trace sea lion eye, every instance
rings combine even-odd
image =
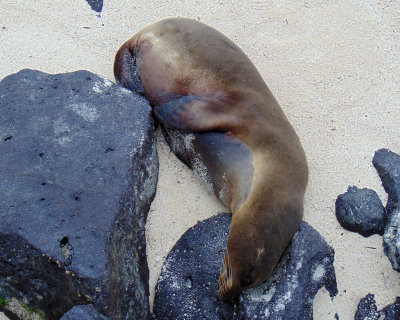
[[[250,265],[248,269],[241,279],[241,283],[240,281],[241,287],[245,287],[250,285],[252,283],[252,279],[251,275],[254,269],[254,267]]]
[[[241,287],[246,287],[251,284],[251,280],[247,275],[243,278],[242,278],[240,283],[241,285]]]
[[[257,259],[259,259],[265,254],[265,250],[264,246],[262,246],[258,248],[257,251]]]

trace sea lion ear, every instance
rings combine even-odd
[[[256,260],[259,260],[265,253],[265,249],[263,245],[261,248],[260,246],[257,250],[257,255]]]
[[[231,113],[227,112],[228,106],[220,100],[216,98],[191,95],[178,98],[170,101],[154,108],[154,113],[156,117],[165,127],[195,132],[214,131],[218,131],[223,132],[230,131],[230,128],[235,125],[235,116]]]

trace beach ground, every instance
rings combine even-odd
[[[382,248],[382,237],[377,235],[366,238],[343,229],[335,218],[335,199],[351,185],[375,189],[385,205],[387,197],[371,161],[376,149],[387,148],[400,155],[400,2],[387,0],[377,1],[336,0],[232,1],[157,1],[105,0],[101,14],[94,12],[84,0],[35,1],[3,0],[0,6],[0,79],[25,68],[37,69],[49,73],[62,73],[85,69],[114,81],[113,72],[114,55],[120,45],[137,31],[155,21],[168,17],[180,16],[199,20],[223,32],[243,49],[259,70],[297,132],[306,151],[310,169],[310,178],[305,200],[304,220],[318,230],[335,251],[335,264],[339,293],[332,302],[324,288],[319,292],[314,301],[314,319],[334,319],[336,312],[341,320],[353,319],[359,300],[369,293],[375,293],[379,309],[392,302],[400,293],[400,275],[393,270]],[[158,132],[158,149],[160,160],[160,171],[157,194],[150,211],[146,228],[151,297],[163,262],[170,249],[184,232],[199,221],[226,210],[205,189],[194,175],[171,152],[162,137]]]

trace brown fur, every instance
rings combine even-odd
[[[304,152],[297,135],[259,73],[249,59],[233,42],[217,31],[197,21],[177,18],[160,21],[142,30],[124,44],[117,53],[114,68],[116,79],[123,85],[135,91],[143,90],[147,98],[155,108],[155,115],[165,127],[200,132],[220,132],[216,141],[237,141],[249,150],[249,156],[242,156],[241,164],[253,172],[252,176],[244,175],[224,181],[218,167],[209,166],[214,187],[225,185],[230,190],[229,197],[225,199],[220,198],[233,214],[222,271],[220,276],[218,293],[221,300],[232,300],[244,289],[264,281],[270,275],[299,225],[303,212],[303,200],[308,178],[308,170]],[[222,162],[229,163],[236,160],[229,158]],[[236,169],[229,172],[230,176],[235,175]],[[188,96],[187,100],[174,100]]]

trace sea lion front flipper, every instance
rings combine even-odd
[[[230,131],[230,129],[237,121],[234,114],[227,112],[228,106],[223,102],[217,98],[207,97],[193,96],[186,96],[176,99],[170,101],[154,108],[154,113],[156,117],[165,127],[190,131],[194,132],[215,131],[219,131],[223,132]]]

